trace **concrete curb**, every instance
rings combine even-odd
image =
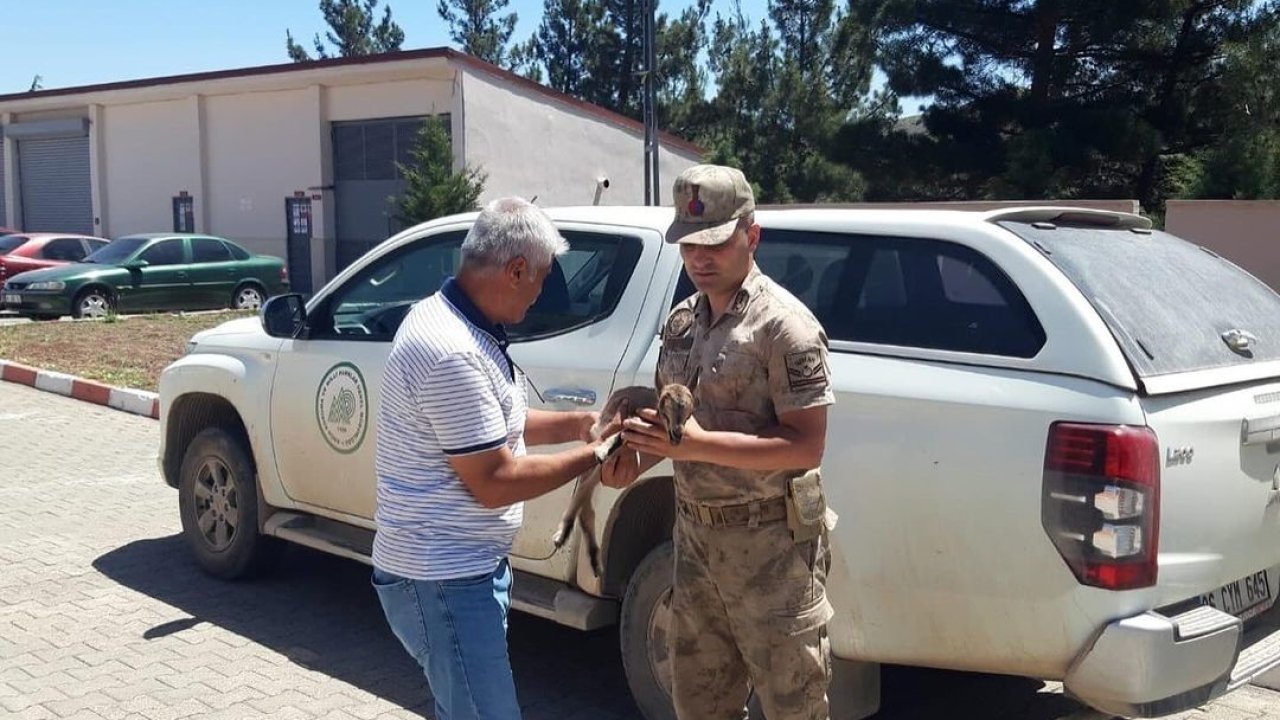
[[[155,392],[114,387],[62,373],[35,368],[0,359],[0,380],[17,383],[80,400],[159,420],[159,399]]]

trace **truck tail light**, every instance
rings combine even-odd
[[[1101,425],[1058,422],[1050,426],[1044,463],[1042,509],[1042,526],[1079,583],[1111,590],[1123,590],[1153,586],[1157,579],[1160,475],[1158,441],[1152,428],[1121,425]]]
[[[280,270],[280,282],[288,282],[289,277],[288,276],[288,272],[287,268],[282,266]]]

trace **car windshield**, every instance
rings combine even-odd
[[[82,262],[106,264],[118,264],[132,255],[140,248],[148,242],[148,238],[132,237],[125,237],[114,240],[105,246],[86,257]]]
[[[29,239],[25,236],[19,235],[6,235],[0,237],[0,255],[4,255],[8,254],[22,245]]]

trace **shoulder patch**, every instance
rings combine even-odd
[[[686,308],[680,308],[672,313],[668,319],[664,332],[664,337],[669,338],[679,337],[687,333],[693,324],[694,314],[692,309]]]
[[[741,289],[736,294],[731,307],[731,312],[740,315],[745,311],[749,298],[749,294],[745,289]]]
[[[785,358],[789,386],[792,391],[827,383],[827,374],[820,350],[816,348],[797,352],[788,353]]]

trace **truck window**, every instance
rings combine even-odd
[[[466,232],[459,230],[423,238],[375,261],[352,277],[326,299],[311,317],[313,336],[390,342],[411,305],[435,292],[448,276],[453,275],[460,261],[460,248]]]
[[[412,304],[436,292],[445,279],[456,273],[461,260],[461,246],[466,232],[460,230],[426,237],[381,258],[359,272],[326,299],[312,316],[312,336],[335,336],[358,340],[391,341]],[[507,329],[513,342],[554,335],[597,322],[613,312],[640,256],[641,244],[637,238],[591,233],[567,231],[563,233],[572,248],[558,259],[544,282],[543,290],[523,322]]]
[[[1280,295],[1241,268],[1207,250],[1162,231],[1136,232],[1124,228],[1006,221],[999,224],[1035,246],[1078,287],[1109,328],[1137,375],[1142,378],[1199,370],[1208,370],[1280,359]],[[1234,351],[1225,339],[1234,330],[1252,337],[1247,346]]]
[[[823,325],[829,339],[1015,357],[1033,357],[1045,343],[1045,332],[1021,292],[992,261],[966,246],[929,239],[853,235],[764,228],[756,257],[759,268],[803,302]],[[672,301],[673,305],[695,291],[682,269]]]
[[[508,329],[512,340],[518,342],[547,337],[596,323],[610,315],[616,307],[631,277],[642,250],[642,242],[635,237],[577,231],[561,231],[571,248],[557,259],[544,283],[542,292],[522,323]]]

